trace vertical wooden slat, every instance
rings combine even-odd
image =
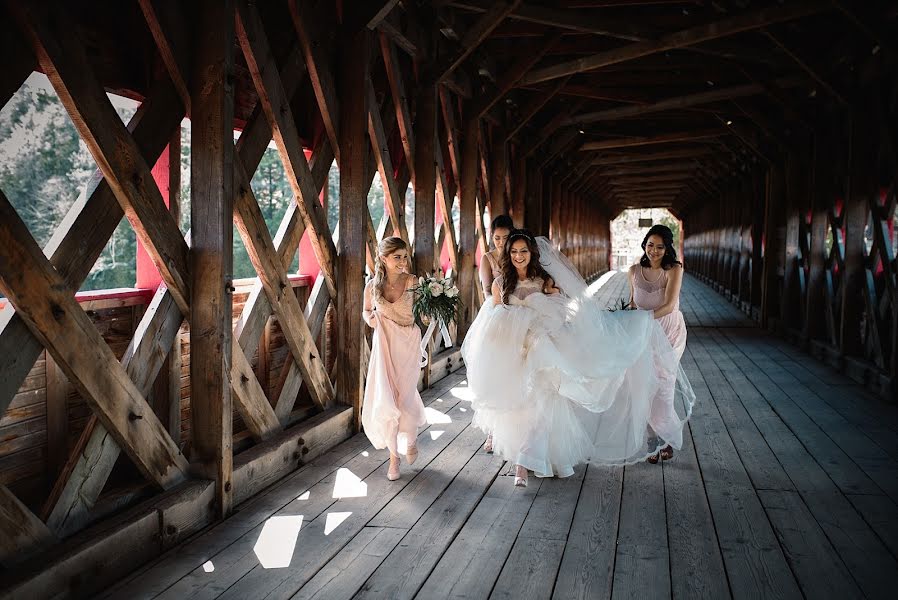
[[[436,121],[436,90],[434,85],[423,85],[418,89],[415,123],[415,178],[414,182],[415,204],[414,245],[415,271],[418,276],[427,274],[435,269],[434,240],[436,174],[435,169]]]
[[[176,445],[180,445],[181,427],[181,371],[182,367],[181,338],[178,334],[173,342],[164,366],[168,373],[167,379],[168,387],[167,393],[168,403],[167,425],[169,434]],[[176,223],[180,224],[182,215],[181,204],[181,129],[179,125],[172,135],[168,146],[169,210]]]
[[[494,218],[501,214],[507,214],[508,210],[506,198],[505,181],[507,173],[508,161],[507,145],[505,141],[505,132],[494,128],[492,135],[492,163],[490,177],[490,217]]]
[[[865,281],[865,267],[864,263],[865,245],[864,233],[870,199],[875,192],[874,170],[875,164],[874,141],[877,137],[870,121],[872,115],[862,110],[857,110],[851,114],[850,171],[849,190],[844,209],[845,241],[844,269],[842,284],[841,351],[844,356],[863,356],[861,318],[864,309],[863,288]]]
[[[780,250],[778,236],[778,228],[783,218],[783,177],[782,168],[774,163],[768,170],[765,194],[765,226],[764,235],[765,243],[763,265],[763,279],[761,323],[762,327],[768,327],[771,318],[779,318],[778,257]]]
[[[459,196],[460,226],[459,246],[460,266],[458,276],[458,284],[462,306],[458,322],[458,342],[463,341],[474,315],[474,288],[480,286],[475,284],[474,256],[476,249],[476,219],[479,215],[477,205],[477,185],[479,145],[478,141],[480,130],[478,120],[471,119],[465,122],[462,143],[462,156],[460,174],[460,192]]]
[[[366,82],[368,75],[369,38],[367,29],[363,28],[348,35],[343,41],[338,79],[341,92],[341,106],[339,139],[340,197],[339,224],[340,237],[339,270],[339,291],[337,299],[337,312],[339,323],[338,359],[340,366],[338,378],[338,394],[343,402],[353,407],[355,431],[361,429],[362,378],[361,368],[363,335],[361,320],[366,244],[366,227],[370,219],[367,204],[367,192],[370,182],[367,163],[369,152]]]
[[[825,338],[826,326],[824,307],[826,302],[825,287],[825,268],[826,254],[825,241],[827,230],[830,199],[834,192],[833,169],[832,161],[836,158],[830,146],[834,141],[825,128],[818,131],[815,140],[813,195],[811,200],[812,212],[811,232],[809,254],[809,271],[804,335],[810,340]]]
[[[234,155],[233,132],[234,88],[234,5],[232,0],[204,0],[198,9],[199,23],[192,82],[191,189],[191,212],[192,232],[191,265],[193,300],[190,313],[192,458],[200,474],[215,481],[215,496],[218,516],[223,517],[230,513],[233,504],[232,473],[232,397],[228,380],[231,364],[232,329],[231,325]]]

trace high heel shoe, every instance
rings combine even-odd
[[[492,433],[489,433],[483,447],[484,451],[489,454],[492,454],[494,449],[493,446],[493,437]]]
[[[413,464],[417,458],[419,453],[416,444],[407,448],[406,454],[407,462],[409,465]]]
[[[519,464],[516,469],[514,485],[517,487],[526,487],[528,480],[528,470]]]
[[[400,472],[399,468],[400,464],[400,460],[398,456],[390,456],[390,462],[388,470],[387,475],[388,480],[393,481],[398,480],[400,476]]]

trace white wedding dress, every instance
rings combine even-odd
[[[494,451],[508,460],[532,470],[538,476],[571,476],[575,465],[587,462],[616,465],[639,462],[668,444],[680,449],[683,429],[691,413],[695,395],[666,336],[649,311],[607,311],[586,293],[586,284],[565,257],[553,249],[546,238],[537,238],[542,264],[564,294],[544,295],[540,279],[521,281],[507,304],[481,310],[471,327],[462,346],[469,386],[473,394],[474,424],[486,432],[493,432]],[[673,394],[659,392],[662,385],[670,385],[670,379],[656,374],[677,372]]]

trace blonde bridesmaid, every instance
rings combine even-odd
[[[644,254],[639,263],[630,267],[629,278],[631,293],[631,306],[638,309],[651,311],[668,338],[678,362],[685,350],[687,334],[684,317],[679,308],[679,298],[684,270],[673,246],[673,234],[667,226],[655,225],[649,229],[642,243]],[[667,443],[659,452],[648,458],[650,463],[657,463],[659,458],[667,460],[673,457],[674,447],[682,447],[682,419],[676,414],[673,399],[676,383],[676,373],[667,368],[658,367],[656,371],[662,386],[652,404],[650,425],[656,434]]]
[[[425,410],[418,389],[421,332],[414,320],[412,309],[414,276],[408,273],[408,246],[401,238],[389,237],[379,243],[374,276],[365,287],[363,317],[366,323],[374,329],[370,360],[367,375],[362,412],[362,423],[365,432],[375,449],[389,448],[390,462],[387,476],[392,482],[400,477],[400,454],[404,454],[408,464],[412,464],[418,456],[416,441],[419,429],[426,424]]]

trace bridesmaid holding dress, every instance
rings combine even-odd
[[[390,462],[387,478],[392,481],[399,479],[400,454],[405,454],[408,464],[413,464],[418,454],[416,441],[419,429],[426,424],[425,410],[418,390],[421,332],[415,322],[412,309],[414,276],[408,273],[408,246],[401,238],[389,237],[379,243],[374,276],[365,287],[363,317],[365,321],[374,331],[362,410],[362,423],[365,432],[375,449],[389,448]]]
[[[639,263],[630,267],[629,276],[631,295],[631,306],[637,309],[651,311],[668,338],[678,361],[685,350],[687,334],[684,317],[679,308],[679,297],[683,276],[683,266],[678,260],[673,245],[673,234],[667,226],[655,225],[647,233],[642,243],[644,254]],[[668,368],[656,365],[656,373],[661,383],[660,388],[652,406],[651,418],[649,423],[655,434],[668,443],[660,451],[646,459],[651,463],[657,463],[659,458],[667,460],[673,457],[673,447],[682,447],[682,419],[675,413],[672,399],[677,383],[677,374]]]

